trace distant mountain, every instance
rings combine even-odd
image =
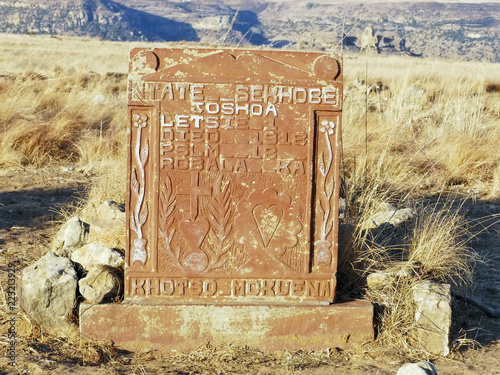
[[[219,45],[224,44],[249,44],[279,47],[288,45],[303,49],[330,50],[338,52],[342,49],[463,59],[500,62],[500,3],[472,1],[468,3],[417,1],[396,2],[320,0],[313,1],[299,0],[288,1],[280,0],[199,0],[193,1],[165,0],[0,0],[0,32],[45,34],[98,37],[103,39],[127,41],[188,41]]]
[[[153,41],[178,40],[199,41],[196,32],[190,24],[140,11],[109,0],[82,0],[80,1],[55,1],[25,2],[21,1],[0,3],[0,31],[10,33],[27,33],[98,37],[111,40],[148,40]]]
[[[149,2],[158,5],[152,12],[139,2],[127,1],[95,0],[72,0],[68,1],[58,0],[12,0],[0,2],[0,32],[9,33],[24,33],[98,37],[109,40],[126,41],[200,41],[202,37],[209,36],[211,41],[216,40],[221,43],[264,44],[268,42],[260,28],[257,16],[251,11],[238,11],[226,5],[167,1]]]

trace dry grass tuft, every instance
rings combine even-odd
[[[407,259],[408,264],[419,265],[419,277],[423,279],[431,279],[439,282],[450,283],[457,285],[471,283],[474,260],[473,254],[467,244],[470,237],[464,217],[457,208],[450,207],[452,203],[447,203],[442,207],[437,209],[436,205],[424,206],[416,218],[416,222],[410,238]]]

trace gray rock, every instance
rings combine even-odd
[[[415,285],[413,289],[414,300],[416,304],[416,308],[415,321],[419,328],[419,335],[421,343],[426,350],[431,353],[445,356],[449,354],[449,336],[452,320],[451,297],[450,284],[442,284],[429,280],[425,280]]]
[[[380,92],[388,90],[389,88],[388,86],[381,82],[377,82],[377,83],[368,87],[367,92],[368,94],[373,93],[380,93]]]
[[[420,363],[406,364],[404,365],[398,370],[397,375],[437,375],[437,373],[434,366],[429,362],[418,362]]]
[[[77,217],[73,217],[64,224],[58,232],[54,241],[52,250],[58,255],[70,258],[73,251],[82,246],[86,241],[89,230],[89,225],[83,222]]]
[[[122,278],[118,270],[107,266],[96,266],[89,271],[85,278],[80,279],[78,283],[80,292],[82,295],[88,302],[97,304],[102,303],[109,302],[120,295],[123,287]]]
[[[64,257],[60,257],[53,253],[49,252],[34,264],[24,269],[22,273],[20,288],[20,306],[34,321],[49,332],[58,336],[67,337],[74,337],[77,333],[77,327],[71,323],[73,309],[76,303],[77,274],[70,260]]]
[[[86,245],[85,245],[72,253],[71,258],[72,262],[79,263],[85,270],[89,270],[93,267],[99,265],[105,265],[113,267],[123,267],[124,263],[124,258],[122,254],[112,249],[91,243]]]

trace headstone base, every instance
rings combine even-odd
[[[169,305],[128,303],[95,305],[82,303],[80,307],[80,330],[82,339],[105,340],[111,339],[117,346],[131,350],[154,348],[167,353],[185,352],[198,349],[210,342],[214,346],[229,344],[237,346],[247,346],[265,350],[319,350],[337,347],[345,349],[374,339],[373,308],[371,303],[364,301],[354,301],[324,306],[202,305]]]

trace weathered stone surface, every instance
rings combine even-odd
[[[431,353],[445,356],[449,354],[449,335],[451,327],[452,317],[450,284],[440,284],[433,281],[422,281],[414,286],[414,299],[417,307],[415,320],[419,328],[419,333],[421,342],[425,349]]]
[[[124,263],[124,256],[117,251],[98,245],[91,243],[86,245],[73,252],[71,256],[71,260],[76,263],[79,263],[84,269],[89,270],[93,267],[99,265],[107,265],[113,267],[123,267]]]
[[[109,302],[119,296],[123,287],[122,277],[119,270],[106,266],[95,266],[89,270],[86,276],[78,281],[79,289],[80,292],[87,302],[94,303],[102,303]]]
[[[73,217],[64,224],[58,232],[52,247],[53,251],[58,255],[70,258],[73,251],[82,246],[86,241],[89,230],[89,225],[83,222],[77,217]]]
[[[114,249],[125,249],[125,234],[126,222],[124,206],[112,201],[106,201],[97,208],[97,217],[90,222],[89,242],[102,246]]]
[[[64,257],[60,257],[53,253],[49,252],[34,264],[25,268],[22,274],[20,289],[20,306],[30,317],[44,329],[53,334],[60,336],[73,336],[77,333],[76,326],[71,323],[72,312],[76,304],[77,275],[70,260]]]
[[[125,300],[159,299],[171,303],[299,303],[329,304],[335,299],[338,240],[340,134],[342,102],[342,67],[339,58],[329,54],[279,50],[197,49],[140,49],[131,50],[129,84],[130,144],[128,176],[127,225],[128,229],[125,286]]]
[[[326,306],[309,306],[215,305],[157,305],[148,303],[138,304],[129,303],[96,305],[82,304],[80,308],[81,338],[88,339],[105,340],[110,339],[119,346],[131,349],[153,345],[169,350],[184,351],[194,350],[209,342],[215,345],[231,344],[241,346],[246,345],[263,350],[304,350],[304,348],[315,350],[337,347],[346,348],[373,340],[373,308],[370,302],[356,301]]]
[[[398,371],[396,375],[437,375],[435,368],[432,363],[428,362],[420,362],[418,363],[411,363],[403,365]]]

